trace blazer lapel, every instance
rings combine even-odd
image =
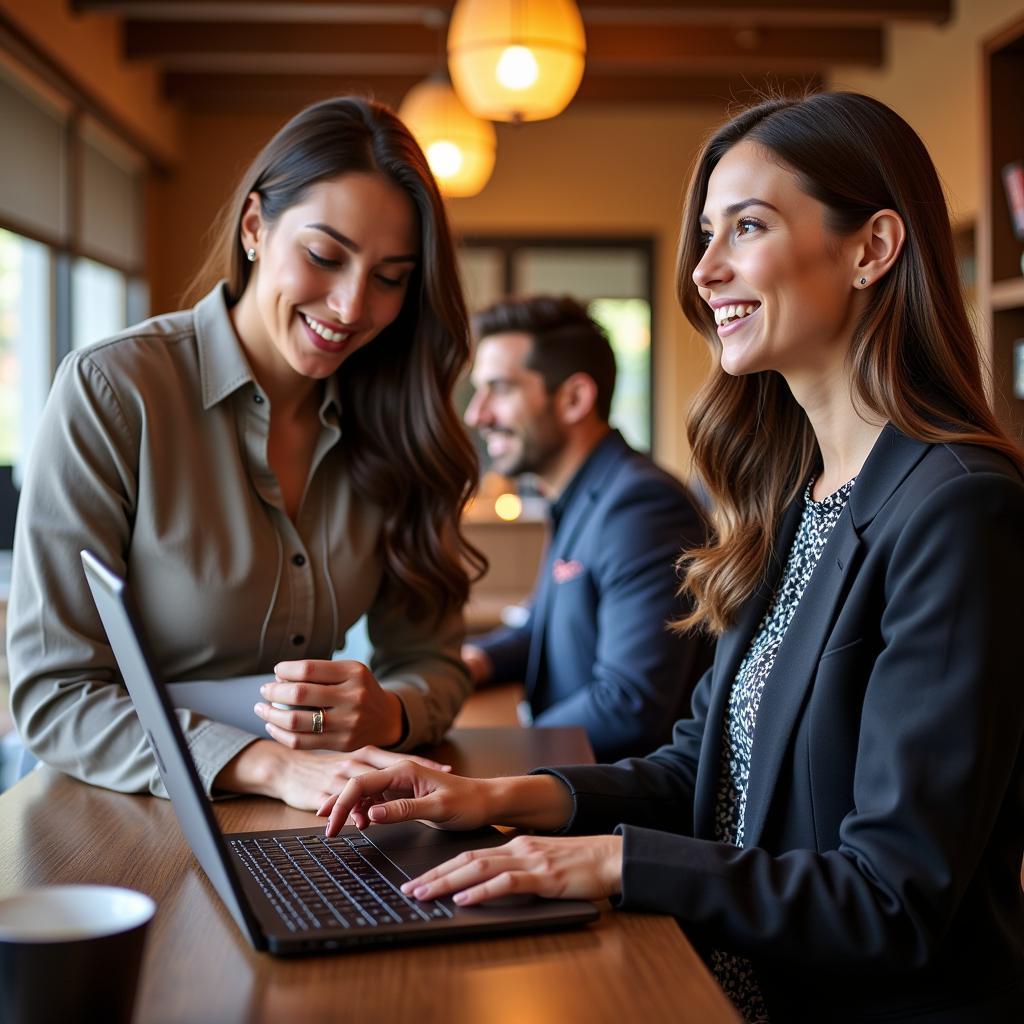
[[[579,492],[566,511],[553,543],[556,558],[565,557],[570,554],[584,524],[588,521],[593,504],[606,492],[631,451],[616,431],[598,447],[580,470]]]
[[[621,465],[630,450],[616,431],[596,449],[580,470],[579,493],[572,499],[557,532],[551,539],[544,561],[540,584],[533,609],[533,621],[524,687],[527,698],[531,700],[539,686],[549,605],[554,587],[552,576],[555,563],[569,553],[580,531],[589,518],[590,511],[598,497],[608,485],[615,469]]]
[[[714,820],[718,783],[721,773],[721,743],[727,705],[738,668],[749,647],[751,639],[761,622],[776,589],[783,566],[780,556],[788,552],[800,518],[799,502],[795,502],[785,511],[768,567],[757,590],[743,606],[736,622],[717,642],[713,670],[713,687],[701,747],[698,777],[706,781],[696,787],[694,803],[694,835],[709,838],[714,836]]]
[[[772,798],[796,722],[806,701],[823,650],[860,559],[860,535],[922,457],[930,446],[905,436],[888,424],[880,435],[859,474],[846,509],[834,527],[781,644],[759,707],[752,749],[743,846],[756,846],[760,842]],[[799,511],[803,502],[798,500],[793,505]]]
[[[543,567],[532,611],[532,625],[526,671],[523,682],[526,699],[531,700],[537,688],[547,613],[547,607],[552,586],[552,567],[556,556],[553,541],[548,543],[543,562]]]
[[[743,845],[749,847],[758,845],[789,740],[815,674],[820,657],[855,566],[860,542],[847,508],[835,525],[780,646],[759,706],[752,748]]]

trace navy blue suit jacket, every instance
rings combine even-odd
[[[470,641],[487,652],[495,666],[493,681],[523,680],[536,726],[584,726],[599,761],[649,752],[669,738],[674,720],[687,711],[694,684],[711,659],[707,640],[671,634],[665,624],[685,612],[687,604],[677,596],[678,579],[673,566],[683,548],[704,542],[704,523],[684,485],[627,445],[615,431],[601,441],[577,473],[564,515],[543,559],[527,622],[519,628],[502,629]]]
[[[790,1021],[901,1020],[957,1022],[1024,1020],[1024,904],[1020,877],[1024,832],[1024,676],[1020,647],[1024,629],[1024,485],[1008,460],[986,448],[919,444],[889,426],[873,448],[791,622],[763,694],[754,735],[744,849],[713,842],[724,713],[736,671],[769,602],[800,515],[799,500],[785,516],[769,576],[719,642],[714,665],[695,690],[693,719],[677,722],[672,743],[647,758],[608,766],[559,770],[576,795],[575,831],[606,831],[620,826],[624,839],[622,907],[673,913],[698,943],[750,956],[775,1021]]]

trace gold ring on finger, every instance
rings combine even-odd
[[[324,725],[325,709],[320,709],[314,710],[312,718],[312,734],[319,735],[324,732]]]

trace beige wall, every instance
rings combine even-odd
[[[287,119],[280,116],[186,114],[181,120],[181,151],[187,155],[172,175],[154,181],[150,196],[151,306],[154,311],[167,311],[180,308],[183,292],[205,257],[209,230],[223,204],[228,200],[237,180],[262,146]]]
[[[166,162],[173,163],[181,151],[179,143],[179,117],[177,111],[162,98],[160,77],[147,62],[126,62],[122,56],[122,35],[119,18],[109,14],[70,12],[68,0],[2,0],[3,10],[37,45],[129,127]]]
[[[899,25],[889,30],[886,68],[878,71],[845,71],[832,76],[832,87],[853,89],[873,96],[892,106],[919,132],[929,149],[946,186],[954,222],[960,224],[974,220],[979,206],[981,135],[981,42],[1009,23],[1024,17],[1023,0],[955,0],[955,15],[945,26]]]

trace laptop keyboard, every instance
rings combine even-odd
[[[383,925],[399,925],[452,917],[452,912],[438,901],[420,902],[406,897],[363,854],[373,850],[372,844],[362,836],[338,836],[328,840],[321,835],[267,836],[230,840],[232,845],[282,921],[293,932],[307,932],[327,928],[371,929]]]

